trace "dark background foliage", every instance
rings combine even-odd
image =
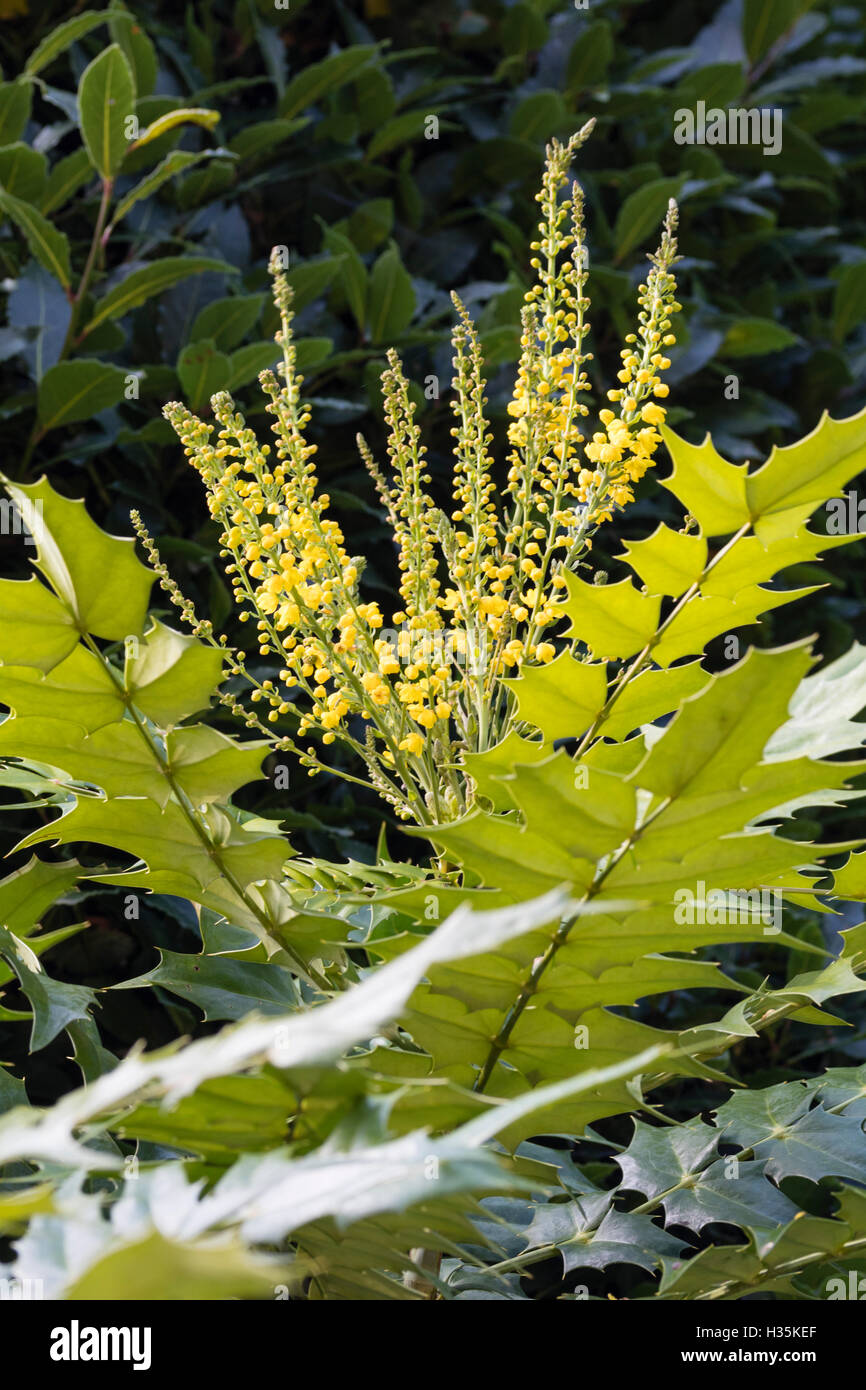
[[[0,184],[44,213],[69,241],[73,291],[95,251],[78,329],[118,285],[172,257],[208,257],[225,267],[186,276],[81,338],[67,338],[68,298],[8,216],[0,227],[0,278],[6,325],[0,329],[0,441],[4,471],[23,479],[45,472],[67,496],[83,496],[100,524],[128,535],[130,506],[139,507],[175,576],[216,625],[239,637],[199,484],[159,411],[166,399],[183,398],[207,416],[209,394],[231,380],[252,421],[265,426],[255,375],[270,360],[266,262],[272,245],[287,247],[322,478],[357,550],[372,557],[367,581],[386,590],[393,581],[387,538],[353,442],[359,429],[382,451],[379,375],[390,344],[405,358],[427,439],[435,490],[448,482],[451,289],[457,289],[479,323],[488,364],[490,409],[498,440],[503,440],[545,141],[597,120],[575,170],[587,195],[596,378],[610,385],[645,263],[670,195],[680,202],[682,332],[671,367],[671,424],[696,442],[709,430],[723,455],[754,460],[812,430],[822,411],[849,416],[866,400],[866,151],[866,30],[862,5],[804,0],[526,0],[420,0],[273,4],[266,0],[131,3],[112,5],[113,29],[95,28],[41,69],[26,112],[16,80],[39,43],[84,6],[0,0]],[[135,73],[141,127],[177,107],[218,112],[214,129],[183,123],[123,160],[115,185],[122,197],[176,150],[203,156],[137,203],[106,239],[95,239],[101,184],[77,159],[76,87],[83,71],[110,39],[122,44]],[[52,956],[54,975],[99,986],[149,969],[156,945],[195,950],[197,929],[175,900],[151,900],[136,923],[123,920],[120,896],[98,892],[84,900],[93,929]],[[244,803],[284,817],[300,850],[333,858],[372,859],[383,811],[339,784],[297,777],[288,793],[250,787]],[[815,630],[827,658],[864,636],[862,543],[834,551],[826,565],[787,575],[788,581],[827,586],[745,635],[766,646]],[[674,113],[703,99],[710,106],[778,106],[784,113],[782,152],[768,157],[753,146],[676,144]],[[154,1043],[201,1026],[196,1010],[151,994],[121,995],[123,1008],[102,1010],[103,1035],[118,1052],[144,1034]],[[791,1027],[738,1049],[734,1069],[767,1082],[819,1064],[810,1034]],[[58,422],[50,369],[86,360],[105,368],[90,410]],[[651,482],[617,527],[619,535],[644,534],[669,513],[669,496]],[[60,1043],[34,1059],[31,1099],[48,1101],[71,1077]],[[8,792],[4,847],[34,825],[25,795]],[[21,537],[1,537],[4,569],[21,573]],[[857,1056],[856,1027],[823,1060]],[[6,1029],[5,1058],[24,1045],[21,1029]],[[738,964],[758,978],[771,967],[753,955]],[[599,547],[600,563],[616,568],[614,541]],[[391,852],[414,852],[390,829]]]

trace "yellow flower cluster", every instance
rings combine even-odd
[[[580,425],[589,414],[587,261],[581,191],[575,183],[567,200],[560,199],[571,159],[590,131],[591,123],[565,144],[550,144],[541,191],[539,237],[532,245],[536,282],[525,296],[519,368],[510,413],[506,515],[499,512],[480,346],[472,318],[455,295],[453,399],[454,475],[451,515],[437,507],[427,490],[431,482],[409,385],[394,351],[382,376],[390,482],[361,438],[358,445],[395,533],[401,605],[386,628],[383,612],[361,590],[364,561],[349,554],[340,525],[328,515],[329,499],[319,488],[293,341],[291,291],[276,261],[271,266],[280,321],[281,367],[260,377],[272,419],[272,442],[261,444],[225,391],[212,398],[214,426],[173,402],[165,412],[206,485],[211,515],[222,524],[222,553],[244,621],[255,621],[260,656],[278,657],[278,678],[257,680],[239,652],[233,669],[252,684],[252,702],[268,707],[267,722],[293,726],[301,738],[314,730],[326,745],[338,740],[364,761],[368,779],[337,771],[380,792],[402,816],[428,824],[461,815],[475,796],[463,757],[497,743],[515,722],[514,700],[502,678],[526,661],[550,662],[558,650],[548,633],[562,618],[566,573],[590,545],[592,531],[633,498],[633,487],[654,460],[667,387],[661,382],[674,312],[675,208],[670,208],[662,241],[639,295],[638,331],[626,339],[619,382],[588,443]],[[323,766],[314,744],[300,750],[287,733],[282,746],[293,747],[312,774]]]
[[[367,762],[374,784],[404,814],[423,819],[449,811],[453,797],[441,797],[428,736],[439,726],[447,742],[453,680],[452,667],[436,661],[436,643],[414,642],[408,652],[404,638],[420,629],[432,634],[441,626],[435,558],[430,530],[431,505],[424,492],[423,455],[404,376],[393,358],[387,383],[387,406],[392,435],[392,458],[400,483],[387,494],[400,550],[404,611],[393,616],[407,627],[395,642],[379,636],[384,620],[378,603],[362,600],[359,585],[364,562],[348,555],[340,526],[327,516],[329,496],[319,493],[313,456],[317,447],[304,441],[310,412],[300,403],[301,375],[296,371],[289,288],[281,271],[273,265],[276,301],[282,317],[283,383],[270,371],[260,376],[273,420],[274,443],[261,446],[226,392],[211,399],[219,433],[176,402],[165,411],[207,487],[211,514],[223,524],[222,550],[243,621],[255,618],[260,654],[280,657],[279,681],[257,682],[251,698],[269,704],[268,722],[294,715],[299,736],[317,728],[325,745],[339,737]],[[369,724],[369,732],[361,738],[349,727],[356,718]],[[313,747],[304,756],[312,772],[319,765]]]
[[[664,422],[665,412],[652,397],[663,398],[669,391],[658,374],[671,364],[660,349],[672,345],[671,316],[680,310],[670,269],[675,260],[676,207],[671,201],[659,250],[651,257],[651,272],[639,291],[639,332],[627,336],[619,379],[624,385],[607,393],[610,401],[619,403],[619,414],[607,408],[599,413],[601,428],[586,442],[579,422],[591,412],[584,398],[591,390],[585,367],[593,355],[582,348],[589,330],[586,293],[588,255],[584,235],[583,196],[578,184],[572,186],[570,203],[558,201],[575,147],[587,136],[585,128],[567,145],[552,144],[538,201],[543,205],[538,239],[532,243],[537,282],[525,295],[518,378],[508,410],[514,421],[507,430],[512,451],[507,487],[515,502],[505,541],[516,579],[506,594],[512,624],[523,625],[523,639],[511,634],[502,649],[503,659],[518,665],[523,659],[548,660],[556,653],[551,643],[536,640],[562,616],[559,601],[565,573],[591,545],[591,532],[634,498],[633,487],[650,466],[661,439],[655,426]]]
[[[675,344],[675,336],[670,330],[673,315],[682,307],[674,299],[676,283],[668,268],[675,259],[676,206],[671,201],[659,250],[651,257],[652,269],[646,284],[639,286],[639,333],[626,335],[626,347],[621,351],[622,367],[617,376],[622,385],[608,392],[608,399],[621,407],[618,415],[608,408],[598,414],[605,430],[596,432],[584,452],[596,470],[583,469],[578,478],[581,500],[595,508],[599,521],[611,519],[612,505],[623,506],[633,500],[633,486],[651,465],[661,438],[655,427],[664,423],[665,411],[652,397],[663,399],[669,395],[669,386],[661,380],[660,373],[671,365],[663,350]]]

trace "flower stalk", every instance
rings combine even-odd
[[[564,144],[551,141],[541,189],[538,237],[531,244],[535,282],[525,295],[516,386],[509,407],[507,478],[498,498],[492,430],[488,422],[481,347],[473,321],[456,293],[453,362],[454,470],[449,515],[431,497],[425,450],[407,377],[393,349],[382,377],[389,469],[381,469],[363,438],[358,449],[394,531],[400,599],[387,627],[380,605],[363,594],[364,558],[353,556],[319,486],[293,337],[291,288],[276,258],[271,265],[283,363],[259,376],[272,420],[270,441],[260,442],[226,391],[211,398],[215,424],[203,422],[178,402],[164,410],[206,486],[211,515],[222,525],[222,557],[244,620],[254,622],[259,654],[278,661],[278,678],[255,682],[247,673],[244,654],[235,654],[233,671],[250,679],[252,703],[266,706],[265,727],[290,716],[304,745],[288,740],[312,776],[325,766],[321,749],[340,742],[367,768],[365,783],[378,791],[401,818],[427,826],[460,817],[471,807],[476,793],[465,755],[485,751],[518,726],[516,701],[505,681],[526,663],[546,664],[555,657],[567,577],[591,548],[594,532],[631,501],[658,448],[675,314],[676,208],[672,201],[646,280],[638,289],[638,328],[626,337],[618,379],[590,437],[584,421],[592,414],[584,205],[579,183],[563,198],[572,159],[591,131],[591,122]]]

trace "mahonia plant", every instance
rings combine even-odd
[[[268,723],[293,715],[301,737],[315,731],[326,746],[340,740],[364,761],[371,785],[406,819],[439,824],[464,814],[476,794],[464,758],[499,743],[517,723],[516,701],[504,680],[524,664],[547,664],[554,658],[567,576],[591,548],[594,531],[628,503],[658,449],[668,387],[662,380],[675,316],[676,206],[671,200],[661,241],[638,293],[638,329],[626,337],[618,380],[590,438],[583,423],[589,415],[587,262],[582,191],[577,182],[563,200],[570,162],[591,131],[592,121],[564,144],[554,140],[547,148],[538,239],[532,243],[535,282],[524,297],[520,362],[510,414],[507,482],[499,505],[479,340],[470,315],[455,293],[453,506],[449,516],[434,503],[415,407],[401,362],[392,350],[382,377],[391,479],[386,478],[362,437],[358,446],[389,517],[397,547],[401,603],[387,630],[380,605],[362,597],[363,558],[351,556],[317,476],[293,338],[291,290],[275,256],[271,261],[283,364],[259,377],[269,402],[274,442],[261,444],[227,391],[211,398],[216,426],[203,421],[177,402],[164,410],[206,486],[211,515],[222,524],[222,553],[244,621],[255,621],[260,654],[280,659],[279,679],[258,681],[247,670],[245,652],[235,653],[233,672],[252,682],[252,701],[269,705]],[[313,775],[323,766],[316,748],[285,738]],[[249,726],[267,728],[251,713]]]

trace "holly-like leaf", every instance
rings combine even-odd
[[[277,965],[234,960],[223,956],[182,954],[162,949],[160,964],[148,973],[117,985],[115,989],[136,989],[158,985],[202,1009],[206,1020],[237,1020],[252,1012],[264,1016],[285,1015],[298,1005],[298,994],[291,974]]]
[[[174,787],[179,787],[195,806],[226,801],[234,790],[259,776],[265,743],[242,745],[203,724],[166,733],[166,762],[171,774],[171,779],[160,768],[149,745],[133,721],[115,722],[89,733],[84,727],[62,719],[21,716],[0,725],[0,752],[57,767],[74,780],[100,787],[108,797],[148,796],[163,807],[171,797]]]
[[[90,732],[121,719],[125,709],[118,686],[111,678],[103,663],[92,653],[78,645],[61,661],[54,664],[47,674],[36,666],[0,666],[0,698],[22,717],[65,722]],[[12,751],[16,738],[14,721],[4,734],[7,748]]]
[[[257,1152],[278,1147],[285,1138],[287,1115],[295,1102],[294,1092],[284,1078],[275,1073],[258,1072],[250,1074],[227,1075],[202,1084],[168,1111],[145,1100],[122,1117],[115,1131],[122,1137],[169,1145],[224,1162],[243,1152]]]
[[[858,747],[866,741],[866,728],[854,719],[866,705],[864,682],[866,678],[866,648],[856,642],[843,656],[807,677],[791,696],[788,717],[772,734],[766,746],[766,757],[773,761],[804,755],[823,757]]]
[[[72,652],[78,643],[79,633],[71,622],[68,608],[34,576],[25,581],[0,580],[0,661],[7,667],[27,666],[32,670],[50,671]],[[27,679],[39,678],[34,674]]]
[[[519,719],[544,730],[545,739],[552,740],[579,737],[599,714],[605,702],[607,690],[606,668],[602,665],[577,662],[568,652],[562,652],[550,665],[526,666],[519,678],[504,681],[517,697]]]
[[[560,893],[519,907],[474,915],[468,907],[459,910],[427,939],[356,986],[325,1004],[283,1018],[248,1020],[192,1043],[177,1053],[156,1052],[146,1060],[132,1054],[110,1073],[66,1097],[48,1113],[16,1111],[0,1121],[0,1164],[22,1157],[42,1157],[100,1167],[116,1167],[117,1159],[82,1148],[73,1132],[101,1115],[116,1112],[119,1105],[158,1091],[172,1104],[208,1081],[268,1061],[284,1071],[315,1067],[330,1068],[335,1059],[354,1046],[371,1038],[401,1010],[415,986],[434,962],[452,960],[475,951],[494,948],[563,910],[566,898]],[[531,1110],[534,1098],[529,1095],[480,1118],[484,1122],[471,1133],[472,1144],[483,1144],[516,1114]],[[586,1077],[557,1086],[556,1093],[593,1086],[598,1077],[593,1072]],[[650,1056],[628,1061],[621,1070],[626,1076],[633,1067],[656,1060],[660,1054],[655,1049]]]
[[[623,1184],[664,1205],[667,1222],[699,1232],[704,1225],[718,1221],[767,1230],[795,1217],[797,1207],[766,1179],[764,1162],[756,1160],[734,1161],[715,1157],[719,1134],[699,1119],[673,1129],[655,1129],[638,1121],[630,1147],[615,1159],[623,1172]]]
[[[589,585],[572,573],[566,573],[569,597],[563,608],[571,622],[569,636],[586,643],[598,660],[632,657],[645,646],[654,635],[658,626],[661,598],[641,593],[628,578],[617,584]]]
[[[676,598],[701,579],[707,563],[708,547],[704,537],[674,531],[661,522],[655,532],[644,540],[626,543],[624,557],[643,581],[648,591],[654,594],[668,594]]]
[[[504,740],[482,754],[470,753],[465,755],[466,766],[475,783],[478,793],[488,799],[497,810],[508,810],[513,804],[503,785],[503,780],[509,776],[515,764],[522,764],[549,756],[550,746],[525,739],[512,729]]]
[[[711,678],[698,661],[662,669],[646,669],[622,690],[599,725],[599,731],[605,736],[616,739],[623,739],[640,725],[652,722],[678,708],[688,699],[702,690]]]
[[[815,1255],[825,1253],[828,1261],[817,1272],[820,1292],[810,1296],[827,1297],[827,1279],[833,1274],[846,1290],[848,1281],[843,1277],[848,1262],[856,1258],[862,1248],[866,1226],[866,1205],[859,1190],[844,1187],[839,1194],[839,1206],[835,1219],[819,1218],[800,1212],[775,1231],[749,1230],[746,1245],[710,1246],[687,1261],[663,1259],[663,1275],[658,1295],[662,1299],[690,1299],[711,1297],[715,1300],[731,1300],[757,1293],[774,1293],[791,1299],[802,1296],[800,1286],[804,1274],[814,1270]]]
[[[208,706],[213,693],[220,682],[224,659],[220,651],[154,620],[143,642],[127,651],[124,686],[129,697],[144,714],[162,728],[167,728]]]
[[[675,1257],[685,1248],[683,1242],[668,1234],[645,1215],[633,1215],[613,1208],[611,1193],[601,1193],[578,1197],[566,1203],[547,1203],[536,1207],[531,1225],[524,1231],[527,1250],[554,1245],[562,1258],[564,1275],[581,1268],[605,1269],[610,1264],[629,1263],[653,1272],[662,1256]]]
[[[751,475],[746,464],[730,465],[719,455],[708,436],[700,446],[691,445],[665,426],[661,431],[674,463],[673,474],[662,482],[698,521],[705,537],[724,535],[752,526],[757,537],[765,545],[794,534],[822,502],[836,495],[849,479],[863,469],[866,458],[866,408],[858,414],[838,421],[825,414],[812,433],[793,445],[773,449],[765,464]]]
[[[22,510],[38,514],[36,533],[37,565],[66,610],[70,626],[80,632],[116,640],[142,631],[153,575],[136,559],[133,540],[111,536],[97,527],[87,514],[83,502],[64,498],[44,479],[29,485],[4,480],[7,489]],[[104,576],[111,574],[113,583],[107,587]]]
[[[281,836],[250,833],[216,809],[199,812],[192,818],[176,802],[170,802],[162,809],[148,797],[114,799],[109,803],[110,815],[101,802],[84,801],[63,812],[60,817],[26,837],[21,843],[22,848],[44,842],[69,843],[89,841],[111,847],[145,861],[152,872],[179,873],[196,885],[193,900],[199,900],[200,892],[226,873],[242,888],[257,881],[280,877],[283,863],[289,852]],[[214,853],[213,844],[219,845],[219,854]]]
[[[834,1114],[820,1106],[803,1112],[786,1121],[778,1120],[772,1131],[763,1134],[729,1102],[717,1112],[717,1122],[728,1120],[726,1136],[750,1147],[765,1161],[766,1172],[777,1181],[790,1176],[800,1176],[816,1182],[829,1176],[863,1183],[866,1178],[866,1156],[861,1119],[852,1115]]]
[[[822,502],[838,493],[851,478],[866,466],[866,408],[858,414],[841,420],[834,420],[825,414],[812,433],[793,445],[774,448],[763,467],[749,477],[747,488],[749,507],[757,537],[765,543],[795,531]]]
[[[688,790],[690,798],[717,791],[758,762],[772,733],[784,721],[792,695],[810,666],[810,655],[802,645],[770,655],[754,648],[737,666],[712,681],[700,693],[685,702],[663,738],[654,745],[640,769],[639,783],[659,796],[677,796]],[[696,738],[697,725],[702,732]]]
[[[15,972],[33,1010],[30,1050],[37,1051],[46,1046],[73,1020],[89,1018],[89,1010],[97,1001],[93,990],[77,985],[62,983],[52,979],[46,974],[31,946],[0,925],[0,952]]]
[[[75,860],[58,863],[49,863],[33,857],[29,862],[0,881],[0,923],[17,937],[27,937],[41,918],[43,912],[72,887],[83,872],[80,865]]]

